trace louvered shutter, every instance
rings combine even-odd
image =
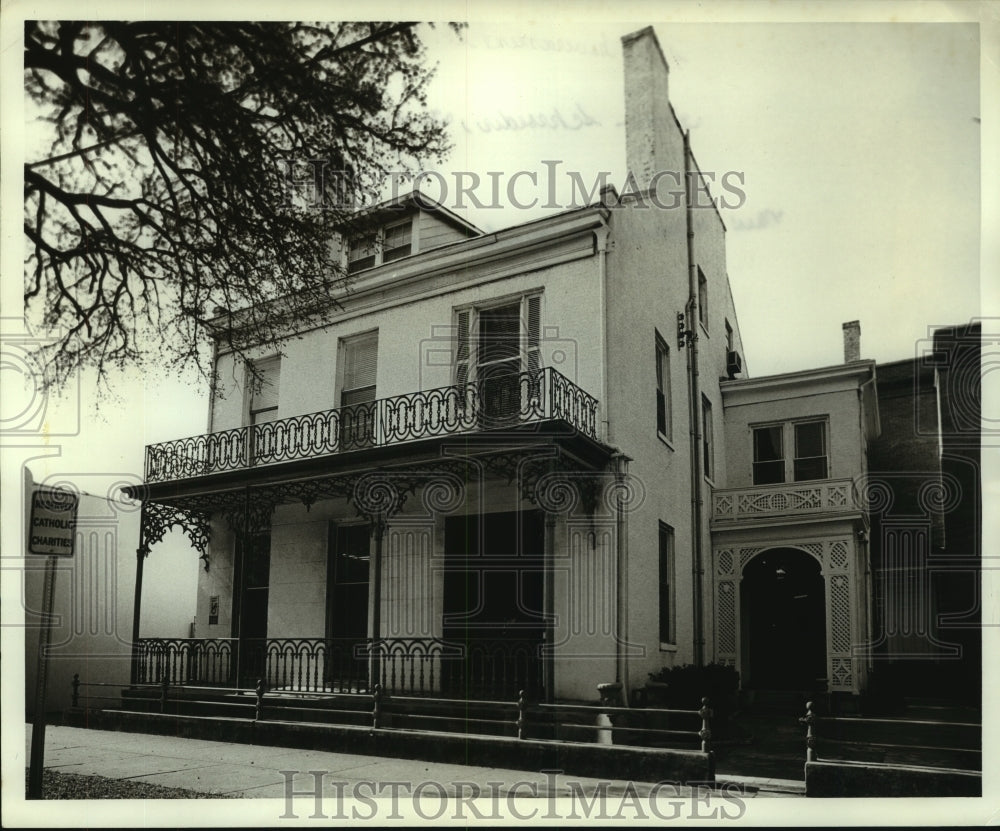
[[[466,310],[457,313],[455,371],[455,384],[460,385],[467,384],[469,377],[470,353],[470,329],[471,315],[470,311]]]
[[[538,369],[540,365],[540,331],[541,327],[540,316],[540,295],[527,298],[527,370],[532,372]]]

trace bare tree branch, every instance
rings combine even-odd
[[[349,218],[349,201],[375,196],[351,190],[380,182],[391,170],[413,174],[425,161],[442,158],[449,148],[445,124],[424,108],[430,71],[415,23],[83,22],[28,21],[25,27],[25,88],[51,133],[48,152],[24,162],[25,312],[55,336],[40,356],[49,368],[48,383],[60,383],[79,367],[94,366],[102,379],[109,369],[155,359],[175,368],[194,362],[206,373],[204,335],[226,336],[238,352],[251,343],[274,343],[283,333],[275,302],[289,314],[330,304],[330,292],[347,279],[330,254],[333,230]],[[328,172],[356,172],[343,205],[331,200],[306,205],[289,187],[289,173],[296,164],[325,160]],[[212,328],[219,308],[240,314],[241,333]]]

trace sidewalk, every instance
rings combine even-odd
[[[431,795],[466,796],[478,792],[488,796],[569,797],[592,799],[596,793],[618,800],[632,792],[641,798],[691,798],[695,789],[683,786],[657,791],[655,783],[633,783],[613,778],[601,779],[497,768],[482,764],[460,765],[265,746],[238,744],[146,734],[51,726],[46,728],[45,768],[54,771],[137,781],[213,794],[250,798],[285,798],[288,779],[294,792],[311,802],[316,789],[316,771],[322,771],[323,797],[333,803],[339,796],[361,793],[377,798],[391,795],[393,784],[404,796],[425,782]],[[745,798],[757,796],[793,796],[800,783],[774,779],[728,776],[718,779],[732,783],[733,792]],[[30,725],[26,725],[25,767],[30,756]]]

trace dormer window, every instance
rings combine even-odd
[[[389,262],[410,255],[411,251],[412,218],[405,221],[386,226],[384,230],[383,262]]]
[[[383,225],[373,231],[351,238],[348,250],[348,273],[353,273],[403,258],[413,253],[412,237],[413,231],[413,217]]]
[[[356,237],[351,240],[348,255],[348,272],[352,273],[376,266],[376,249],[377,241],[375,235],[366,235],[361,237]]]

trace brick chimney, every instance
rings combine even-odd
[[[843,332],[844,350],[844,361],[847,363],[860,360],[860,323],[858,320],[842,323]]]
[[[675,182],[670,176],[666,181],[676,191],[679,182],[683,188],[684,157],[683,152],[683,136],[669,101],[668,90],[668,65],[653,28],[648,27],[622,37],[625,87],[626,158],[628,169],[634,177],[639,188],[644,190],[658,171],[678,171],[681,178]]]

